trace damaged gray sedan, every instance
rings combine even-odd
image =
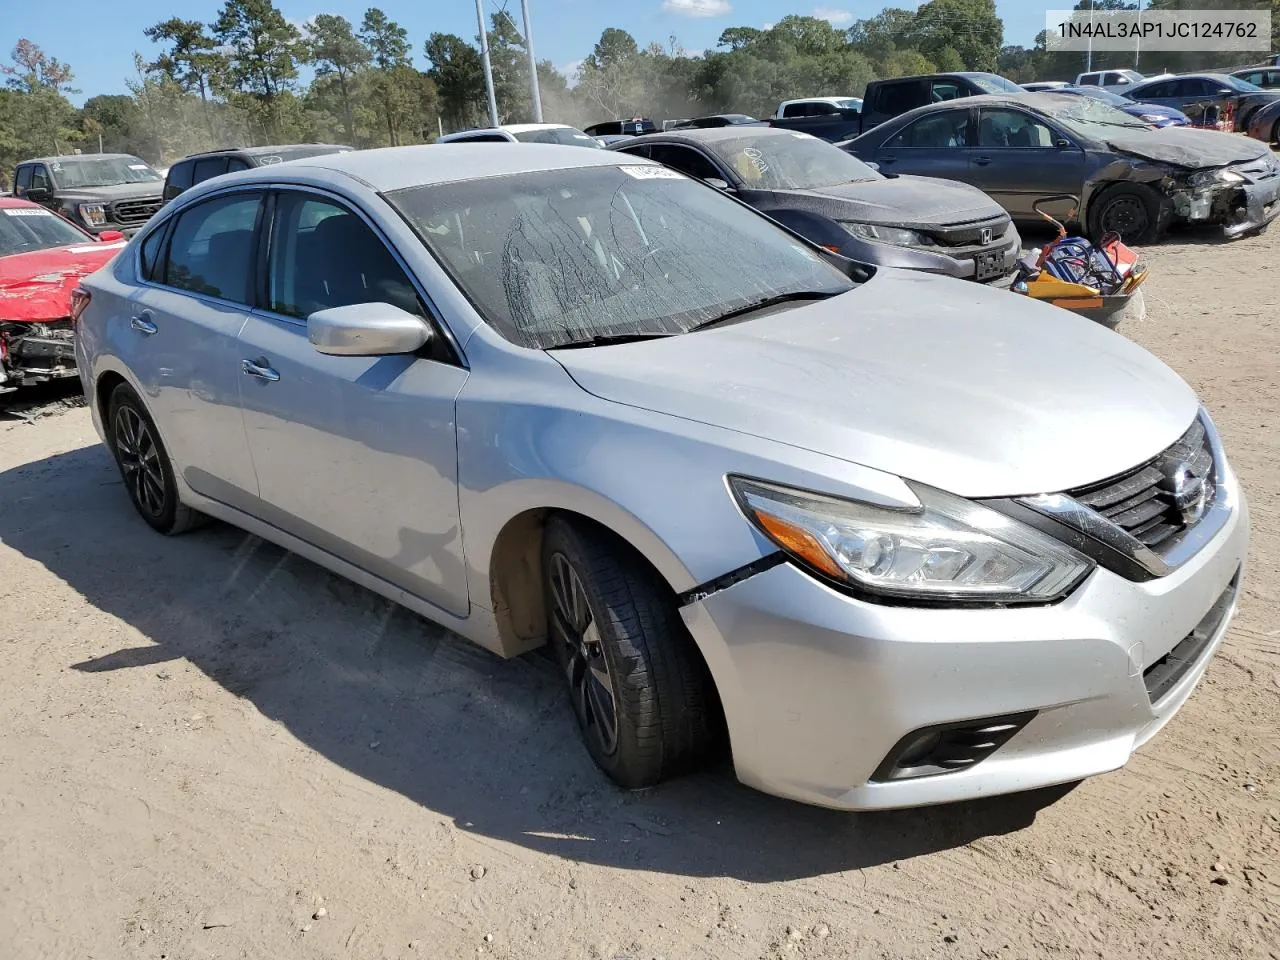
[[[903,268],[982,282],[997,281],[1013,272],[1021,241],[1009,215],[993,200],[968,184],[921,177],[884,175],[823,140],[801,132],[773,128],[736,126],[716,129],[676,130],[633,138],[609,148],[615,151],[654,159],[689,176],[714,185],[823,248],[864,263]]]
[[[1151,242],[1172,223],[1218,224],[1229,239],[1263,229],[1280,213],[1280,165],[1266,145],[1230,134],[1189,128],[1156,129],[1098,100],[1045,93],[972,97],[912,110],[840,146],[861,159],[877,163],[882,170],[949,178],[969,183],[985,191],[1017,221],[1036,220],[1034,204],[1052,196],[1073,195],[1081,201],[1074,218],[1093,240],[1114,231],[1127,243]],[[1060,217],[1071,217],[1071,201],[1043,204],[1046,211]]]

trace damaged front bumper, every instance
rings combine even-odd
[[[77,373],[75,357],[73,324],[70,319],[38,323],[0,322],[0,393],[9,393],[21,387],[72,377]]]
[[[1262,230],[1280,214],[1280,168],[1268,158],[1262,162],[1219,170],[1199,171],[1175,183],[1170,191],[1175,218],[1190,223],[1221,223],[1225,238],[1232,239]]]

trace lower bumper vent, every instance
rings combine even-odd
[[[885,782],[951,773],[974,766],[993,753],[1021,730],[1036,714],[1036,710],[1022,713],[935,725],[918,729],[903,737],[888,754],[873,776],[872,781]]]
[[[1153,705],[1167,695],[1199,660],[1224,621],[1235,600],[1241,575],[1238,571],[1228,587],[1193,630],[1171,650],[1144,671],[1144,681],[1150,701]]]

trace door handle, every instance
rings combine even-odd
[[[981,156],[979,157],[975,157],[974,160],[975,165],[982,166],[987,165],[991,163],[991,157]]]
[[[130,318],[130,327],[134,330],[146,336],[150,336],[158,333],[158,328],[151,319],[151,315],[149,311],[145,311]]]
[[[276,382],[280,380],[280,374],[268,365],[268,361],[264,357],[257,360],[243,359],[241,365],[243,373],[267,382]]]

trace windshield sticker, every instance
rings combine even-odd
[[[635,179],[685,179],[684,175],[674,170],[660,166],[619,166],[621,171]]]
[[[50,211],[43,209],[21,208],[4,208],[3,211],[6,215],[13,217],[40,217],[44,216],[51,217],[55,216]]]
[[[60,162],[54,162],[50,165],[52,171],[57,172],[61,172],[62,166]]]
[[[283,159],[279,156],[273,155],[268,155],[257,158],[257,166],[263,166],[277,164],[281,163]]]
[[[137,164],[129,164],[128,168],[132,170],[146,170],[150,168],[144,163],[139,163]]]

